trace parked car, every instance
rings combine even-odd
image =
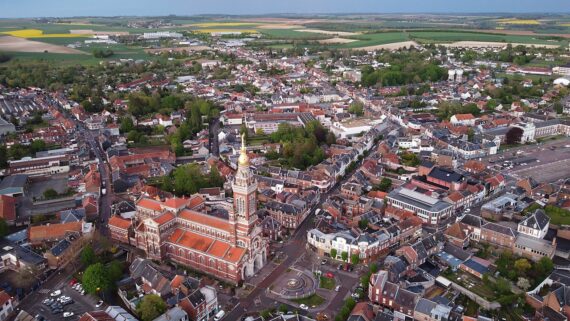
[[[338,270],[342,270],[343,268],[343,264],[341,264],[343,263],[339,264],[337,268]]]
[[[61,295],[62,291],[61,293],[61,290],[57,290],[55,291],[50,294],[52,297],[56,297],[60,295]]]
[[[304,310],[308,310],[308,306],[304,304],[302,304],[301,303],[300,308]]]
[[[64,318],[70,317],[74,315],[74,312],[72,312],[66,311],[68,312],[64,312],[63,315]]]
[[[324,258],[321,262],[321,265],[325,265],[327,262],[326,258],[325,260]]]
[[[334,278],[334,274],[331,272],[326,272],[324,275],[325,277],[330,278]]]
[[[335,291],[338,292],[340,291],[341,287],[342,286],[338,285],[335,287]]]

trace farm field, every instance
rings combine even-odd
[[[441,31],[414,31],[410,33],[410,37],[415,40],[421,42],[427,42],[431,43],[444,42],[472,41],[487,42],[499,42],[522,43],[536,44],[557,45],[561,45],[563,42],[556,40],[550,40],[532,35],[509,35],[490,33],[469,32]]]
[[[75,37],[79,36],[74,34],[68,33],[58,33],[46,34],[43,30],[35,29],[23,29],[19,30],[6,31],[0,32],[2,34],[8,35],[21,38],[58,38]],[[82,37],[88,36],[87,34]]]
[[[403,42],[409,40],[407,32],[383,32],[379,33],[365,34],[354,36],[349,37],[349,39],[354,39],[358,41],[338,45],[337,48],[358,48],[367,47],[385,44]]]
[[[264,30],[259,30],[262,34],[270,38],[276,39],[297,40],[315,40],[331,38],[333,36],[316,33],[306,32],[302,32],[294,30],[288,29],[262,29]]]
[[[0,36],[0,47],[3,51],[8,52],[21,52],[42,53],[46,52],[64,54],[84,54],[83,52],[63,46],[36,41],[31,40],[17,37],[9,36]]]

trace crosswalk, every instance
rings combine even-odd
[[[38,293],[45,294],[49,293],[51,291],[48,289],[40,289],[38,292]]]

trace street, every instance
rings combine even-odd
[[[287,256],[285,260],[255,286],[255,287],[246,297],[241,299],[238,306],[224,317],[228,320],[239,320],[247,312],[262,310],[257,302],[274,302],[274,299],[266,299],[266,289],[282,274],[298,262],[303,266],[300,259],[306,252],[309,257],[318,258],[311,250],[306,249],[306,236],[308,231],[314,227],[314,208],[307,217],[294,232],[291,238],[280,250]],[[342,302],[357,283],[361,275],[355,271],[349,275],[355,277],[345,277],[345,275],[341,278],[342,284],[341,288],[323,311],[330,317],[335,315],[342,306]],[[352,172],[345,173],[345,176],[328,191],[322,194],[315,208],[320,208],[323,202],[331,195],[337,192],[341,185],[352,177],[353,173],[358,169],[362,161],[358,161]],[[389,122],[385,122],[379,127],[382,134],[392,129],[393,124]],[[311,261],[306,267],[310,268],[315,263]],[[377,143],[370,148],[373,150],[377,148]],[[264,269],[268,269],[267,265]]]

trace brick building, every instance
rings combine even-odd
[[[264,237],[256,215],[257,205],[257,184],[250,169],[243,137],[237,173],[232,184],[234,198],[233,205],[228,210],[229,217],[226,219],[203,213],[203,202],[201,197],[183,198],[173,198],[162,201],[142,197],[137,203],[137,210],[132,227],[134,234],[133,244],[144,251],[148,258],[156,260],[169,260],[235,284],[239,283],[254,274],[266,264],[268,243]],[[129,227],[120,220],[109,224],[115,240],[124,241],[128,236]]]

